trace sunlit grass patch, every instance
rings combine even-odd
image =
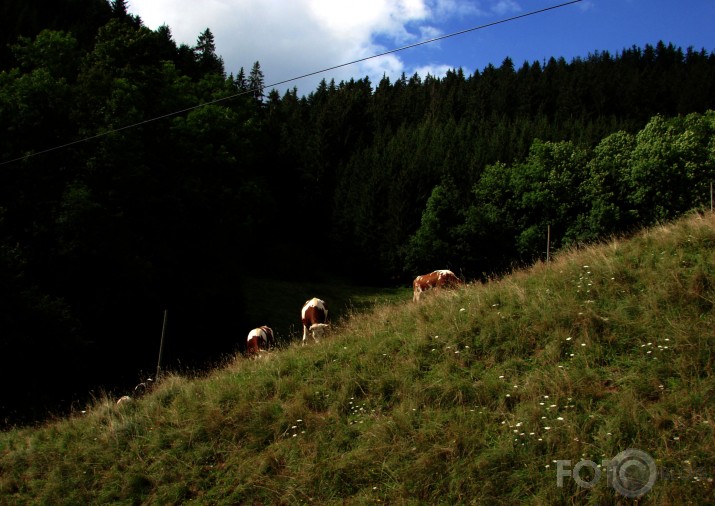
[[[0,434],[0,502],[64,504],[282,503],[517,504],[625,503],[604,480],[587,490],[568,478],[563,489],[555,486],[558,461],[588,459],[599,465],[630,447],[651,454],[663,475],[641,501],[654,504],[707,503],[712,496],[715,464],[714,373],[715,224],[712,219],[690,218],[628,239],[561,253],[552,261],[504,278],[425,298],[418,305],[409,300],[375,303],[371,311],[348,314],[320,344],[288,344],[253,361],[238,356],[213,372],[193,378],[168,374],[145,396],[121,405],[107,395],[69,419]]]

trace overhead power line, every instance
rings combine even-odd
[[[341,68],[384,56],[468,33],[554,10],[583,1],[584,0],[573,0],[566,2],[521,14],[440,36],[432,38],[369,56],[304,74],[299,76],[276,82],[265,86],[265,88],[273,88],[277,86]],[[191,111],[209,105],[233,99],[246,94],[253,93],[253,88],[245,91],[158,116],[113,129],[80,139],[2,162],[0,162],[0,166],[12,163],[65,148],[149,123]]]

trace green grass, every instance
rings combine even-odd
[[[238,356],[202,378],[167,375],[149,396],[117,407],[113,399],[101,398],[85,413],[38,428],[22,428],[0,433],[0,504],[280,504],[634,504],[711,504],[715,493],[714,379],[715,323],[715,218],[692,216],[632,237],[561,254],[549,264],[540,264],[502,279],[433,295],[414,305],[402,290],[383,303],[368,295],[369,309],[355,317],[341,317],[332,335],[317,345],[299,346],[296,342],[253,361]],[[581,488],[569,477],[557,488],[557,459],[602,461],[632,447],[653,456],[661,476],[638,502],[618,495],[603,477],[592,489]],[[299,302],[324,292],[310,290]]]
[[[249,277],[244,282],[242,289],[246,318],[255,327],[267,325],[272,328],[278,342],[283,345],[302,338],[302,327],[300,321],[300,312],[304,302],[316,296],[326,301],[331,322],[337,323],[357,312],[363,312],[376,304],[412,300],[412,287],[378,288],[367,286],[354,286],[341,279],[330,279],[320,282],[301,282],[253,278]],[[246,335],[252,329],[246,328]]]

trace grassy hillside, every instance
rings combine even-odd
[[[660,476],[638,504],[708,504],[715,496],[715,380],[713,373],[715,342],[715,217],[692,216],[671,225],[654,228],[635,237],[560,255],[556,260],[484,285],[476,284],[414,304],[409,301],[380,304],[368,312],[344,319],[332,336],[318,345],[288,347],[255,360],[236,358],[203,378],[167,377],[146,398],[116,407],[113,399],[99,399],[88,412],[35,429],[18,429],[0,434],[0,504],[173,504],[191,501],[198,504],[361,504],[383,502],[393,504],[632,504],[606,483],[606,469],[592,489],[580,487],[569,477],[557,488],[557,460],[571,459],[571,469],[584,458],[599,464],[630,448],[642,450],[654,458]],[[578,476],[591,482],[594,471],[586,465]]]
[[[247,278],[242,285],[245,317],[251,324],[245,331],[246,336],[252,328],[264,325],[271,326],[279,343],[283,345],[297,339],[302,339],[302,327],[300,321],[300,312],[305,301],[313,297],[323,298],[328,304],[330,321],[337,324],[355,312],[361,312],[377,304],[412,299],[412,289],[407,287],[395,288],[377,288],[369,286],[355,286],[342,279],[333,279],[311,282],[301,282],[253,278]]]

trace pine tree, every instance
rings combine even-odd
[[[260,63],[256,61],[253,66],[250,72],[248,79],[248,88],[253,91],[253,94],[257,101],[262,101],[264,94],[264,89],[265,85],[264,80],[264,76],[262,72],[260,67]]]
[[[193,50],[199,69],[201,75],[214,74],[224,75],[224,66],[222,58],[217,55],[214,36],[209,28],[199,35],[196,45]]]

